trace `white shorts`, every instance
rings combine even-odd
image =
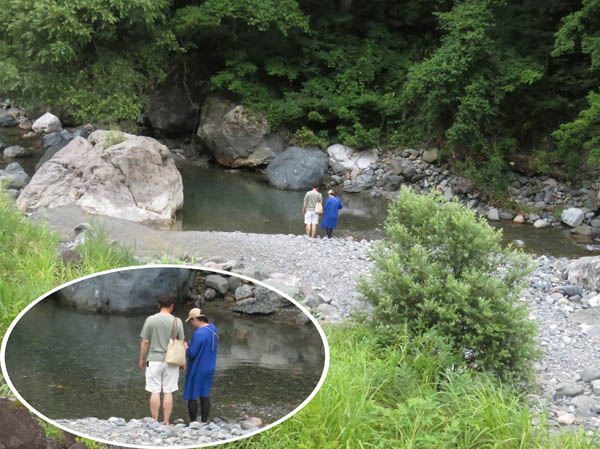
[[[313,211],[306,211],[304,217],[304,223],[307,224],[318,224],[319,216],[319,214],[318,214]]]
[[[146,391],[153,393],[160,393],[161,391],[165,393],[171,393],[178,390],[179,367],[175,365],[169,365],[165,362],[149,361],[145,370],[146,386]]]

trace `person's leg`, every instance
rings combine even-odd
[[[160,393],[151,393],[150,400],[150,408],[151,414],[154,419],[158,421],[158,418],[160,406]]]
[[[310,232],[311,226],[310,224],[306,224],[306,235],[309,236],[310,236]]]
[[[210,410],[210,402],[208,397],[200,397],[201,415],[201,421],[205,423],[208,422],[208,418]]]
[[[163,402],[163,408],[164,424],[167,425],[169,424],[169,420],[171,412],[172,412],[173,404],[173,397],[172,393],[164,393]]]
[[[196,400],[189,400],[188,403],[188,409],[190,420],[190,422],[196,421],[197,415],[198,405],[198,401]]]
[[[326,231],[328,238],[332,238],[332,236],[333,228],[326,228]]]

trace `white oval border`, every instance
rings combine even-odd
[[[167,448],[189,449],[216,446],[247,438],[267,430],[279,424],[293,416],[308,404],[318,392],[322,386],[328,373],[330,361],[330,353],[327,339],[321,326],[308,310],[294,299],[280,290],[268,284],[234,272],[220,269],[205,267],[201,265],[169,264],[149,264],[145,265],[124,267],[95,273],[70,281],[52,289],[33,301],[21,311],[9,326],[3,339],[0,351],[0,363],[5,382],[19,401],[33,413],[48,423],[69,433],[91,440],[106,444],[132,448],[149,449],[163,449]],[[249,433],[226,440],[215,442],[185,446],[167,446],[135,445],[108,440],[81,433],[58,423],[39,412],[28,403],[19,393],[11,382],[6,368],[5,353],[8,339],[13,329],[20,320],[30,309],[50,295],[72,284],[103,275],[115,272],[142,269],[147,268],[170,268],[202,270],[224,275],[237,277],[266,288],[277,293],[291,302],[309,318],[317,330],[322,339],[325,357],[323,371],[320,379],[315,388],[302,403],[289,413],[273,423]]]

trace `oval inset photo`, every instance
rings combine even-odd
[[[2,343],[3,373],[8,384],[22,402],[45,420],[71,433],[105,443],[130,447],[203,447],[243,438],[266,429],[290,417],[310,401],[324,381],[329,363],[329,351],[324,333],[313,317],[295,300],[262,282],[221,270],[187,266],[153,265],[113,270],[70,282],[39,298],[23,311],[11,325]]]

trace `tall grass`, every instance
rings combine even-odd
[[[540,424],[534,424],[534,417],[521,397],[503,387],[487,375],[460,373],[444,370],[437,360],[446,357],[429,337],[411,341],[403,335],[406,345],[382,349],[370,329],[362,326],[326,327],[331,351],[330,372],[321,390],[305,408],[283,423],[251,438],[228,444],[227,448],[252,449],[257,448],[322,448],[326,449],[375,448],[437,449],[448,448],[516,448],[587,448],[594,447],[590,439],[583,432],[558,434],[550,432],[544,416],[538,417]]]
[[[0,339],[3,337],[11,321],[33,300],[53,288],[67,281],[92,273],[122,266],[132,265],[136,263],[130,251],[110,243],[101,229],[94,227],[88,232],[85,243],[78,248],[82,257],[79,263],[63,265],[58,249],[59,241],[58,236],[49,231],[45,225],[29,221],[14,205],[14,201],[7,197],[0,189]]]

